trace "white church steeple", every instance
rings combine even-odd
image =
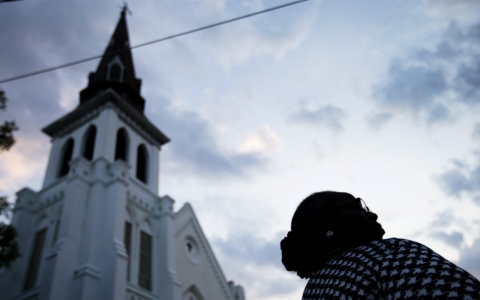
[[[95,73],[90,73],[88,85],[80,94],[79,105],[72,111],[44,128],[43,132],[50,136],[52,144],[43,186],[38,192],[28,188],[19,190],[11,224],[18,230],[17,239],[22,256],[12,263],[11,269],[0,270],[0,299],[55,300],[206,300],[245,300],[243,288],[226,279],[203,232],[191,206],[187,204],[175,214],[173,208],[174,200],[168,196],[159,197],[159,150],[170,140],[144,116],[145,101],[140,93],[141,81],[136,78],[132,56],[129,46],[125,7]]]
[[[80,92],[80,104],[75,110],[44,128],[44,132],[53,138],[53,144],[44,183],[45,187],[66,176],[69,170],[69,161],[78,157],[82,157],[93,162],[100,158],[104,159],[110,163],[120,159],[131,166],[130,175],[144,184],[154,193],[158,193],[158,149],[170,140],[149,121],[145,117],[143,113],[145,101],[140,94],[141,80],[136,78],[132,55],[130,50],[125,10],[122,10],[121,16],[96,71],[90,74],[88,86]]]
[[[180,299],[179,283],[175,271],[175,257],[173,200],[167,197],[163,199],[158,196],[159,149],[170,140],[143,115],[145,101],[140,94],[141,80],[136,78],[128,37],[125,8],[96,71],[90,74],[88,86],[80,93],[80,103],[74,110],[47,126],[42,130],[52,138],[52,146],[42,191],[35,192],[27,188],[19,192],[12,223],[19,232],[18,241],[24,255],[13,267],[12,274],[18,275],[1,279],[0,290],[13,298],[21,295],[35,299],[126,299],[127,295],[142,295],[146,299]]]

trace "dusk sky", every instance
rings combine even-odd
[[[133,50],[137,78],[143,79],[142,94],[146,101],[145,115],[172,140],[160,152],[160,195],[173,197],[176,211],[187,202],[191,203],[227,278],[243,286],[248,300],[300,299],[306,282],[283,269],[279,243],[289,230],[292,215],[299,202],[313,192],[325,190],[345,191],[363,199],[378,216],[388,236],[420,241],[480,279],[480,1],[470,0],[387,0],[312,0],[253,17]],[[103,53],[119,17],[121,1],[29,1],[0,3],[0,80]],[[79,65],[11,82],[0,84],[10,100],[6,112],[0,112],[0,121],[14,119],[21,129],[16,133],[17,143],[10,151],[0,153],[0,193],[14,202],[15,192],[26,186],[39,191],[46,169],[51,140],[40,129],[72,110],[79,104],[79,91],[86,87],[89,72],[96,70],[97,60]],[[128,21],[131,46],[282,4],[289,1],[267,0],[131,0]]]

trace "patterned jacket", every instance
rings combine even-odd
[[[346,300],[367,299],[447,299],[480,300],[480,282],[470,274],[444,258],[422,244],[408,240],[393,238],[372,242],[360,247],[344,252],[329,260],[323,266],[309,281],[304,291],[303,300],[334,299]]]

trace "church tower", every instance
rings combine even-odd
[[[96,300],[119,299],[181,299],[180,282],[176,273],[173,200],[167,196],[159,198],[159,150],[170,140],[144,116],[145,101],[140,94],[141,80],[136,77],[129,42],[125,7],[96,71],[90,74],[88,86],[80,92],[80,103],[74,110],[44,128],[43,132],[51,137],[52,145],[43,186],[38,192],[25,188],[18,192],[12,223],[18,231],[18,240],[22,256],[13,263],[12,268],[3,270],[0,275],[0,291],[2,299],[81,299]]]
[[[52,146],[42,189],[38,192],[26,187],[18,192],[12,222],[18,233],[17,239],[22,256],[12,263],[11,269],[0,269],[0,299],[22,300],[245,300],[243,288],[226,279],[205,236],[191,205],[187,203],[176,213],[173,209],[174,200],[168,196],[159,197],[159,150],[170,140],[144,116],[145,101],[140,93],[141,80],[136,77],[129,41],[126,19],[126,7],[121,12],[119,21],[95,72],[90,73],[88,86],[80,92],[80,104],[72,111],[44,128],[43,132],[51,137]]]

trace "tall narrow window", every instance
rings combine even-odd
[[[27,275],[24,287],[24,290],[27,290],[35,286],[37,279],[40,267],[42,255],[46,234],[47,228],[41,230],[36,233],[34,245],[31,256]]]
[[[125,222],[124,235],[124,243],[128,257],[127,262],[127,281],[131,280],[130,279],[130,261],[131,253],[131,240],[132,226],[130,222]]]
[[[152,236],[142,231],[141,230],[140,253],[139,276],[138,282],[139,286],[151,291],[152,271]]]
[[[141,181],[145,183],[147,183],[148,166],[148,154],[145,145],[142,144],[138,147],[137,152],[137,160],[136,173],[136,177]]]
[[[117,131],[117,135],[115,153],[115,160],[119,160],[120,159],[126,162],[128,162],[128,149],[129,145],[127,131],[123,128],[122,128]]]
[[[58,238],[59,231],[60,227],[61,221],[60,219],[57,219],[55,226],[54,236],[52,242],[52,246],[57,242]]]
[[[61,152],[61,158],[60,163],[61,163],[59,171],[59,177],[61,177],[67,175],[69,171],[69,163],[72,157],[74,145],[74,142],[72,138],[69,138],[66,143],[65,143]]]
[[[117,63],[115,63],[110,66],[110,75],[109,77],[110,81],[114,81],[119,82],[122,80],[122,76],[121,71],[122,73],[122,67]]]
[[[83,151],[82,155],[88,160],[92,160],[93,158],[95,145],[96,135],[96,131],[97,133],[96,127],[92,125],[88,129],[85,134],[83,141]]]

